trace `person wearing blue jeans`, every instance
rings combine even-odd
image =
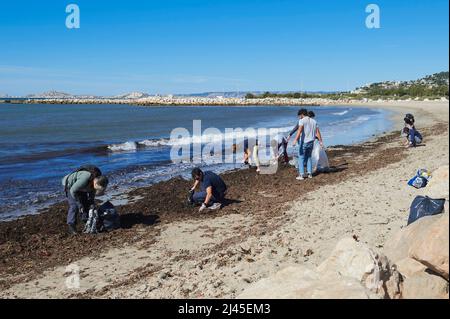
[[[299,146],[299,157],[298,166],[299,176],[305,176],[305,167],[306,165],[307,169],[308,176],[312,176],[312,153],[314,145],[314,141],[306,143],[301,143]]]
[[[300,141],[299,152],[299,158],[298,165],[299,175],[296,180],[304,180],[305,173],[304,170],[305,165],[307,166],[307,170],[308,178],[312,178],[312,153],[315,139],[317,138],[322,146],[323,144],[322,137],[316,121],[308,116],[308,111],[305,109],[301,109],[298,113],[299,119],[299,123],[296,137],[293,143],[294,147]]]

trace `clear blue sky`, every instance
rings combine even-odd
[[[0,93],[20,95],[51,90],[65,91],[70,93],[107,95],[133,91],[143,91],[151,93],[181,93],[210,91],[279,90],[333,90],[350,89],[372,81],[413,79],[428,74],[448,70],[449,48],[449,4],[448,0],[244,0],[187,0],[113,1],[99,0],[41,1],[1,0],[0,8]],[[81,29],[70,30],[65,27],[65,6],[71,3],[78,4],[81,11]],[[365,7],[371,3],[377,3],[381,10],[381,29],[367,29]]]

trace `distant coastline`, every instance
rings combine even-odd
[[[23,104],[127,104],[135,106],[229,106],[303,106],[301,105],[314,106],[345,105],[372,104],[392,102],[412,102],[423,101],[427,102],[431,101],[448,102],[447,96],[435,99],[422,98],[406,99],[391,98],[387,97],[382,99],[358,98],[357,99],[351,98],[332,99],[328,98],[255,98],[250,99],[244,98],[224,98],[218,97],[214,98],[204,97],[169,97],[154,96],[138,99],[110,99],[106,98],[84,99],[66,99],[68,98],[60,99],[56,98],[48,99],[44,98],[40,99],[0,99],[0,103]]]

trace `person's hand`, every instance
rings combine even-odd
[[[319,142],[321,147],[324,148],[324,146],[323,141],[321,141]]]
[[[297,144],[297,141],[294,141],[292,145],[294,148]]]
[[[207,207],[205,203],[203,203],[200,208],[199,211],[200,212],[205,211],[203,210],[207,209]]]

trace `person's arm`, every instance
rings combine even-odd
[[[319,141],[321,146],[323,147],[323,141],[321,133],[319,128],[317,127],[316,131],[316,135]]]
[[[199,210],[199,212],[201,212],[207,208],[212,196],[213,196],[212,191],[212,186],[210,186],[206,188],[206,193],[207,193],[206,197]]]
[[[299,129],[299,124],[297,123],[295,127],[291,130],[288,136],[287,140],[289,140],[294,133]]]
[[[191,191],[195,191],[195,188],[196,190],[198,186],[200,182],[201,181],[195,180],[193,187],[192,186]]]
[[[206,191],[207,194],[204,202],[204,203],[207,207],[213,195],[212,188],[212,186],[211,186],[207,188]]]
[[[300,138],[303,131],[303,126],[299,126],[296,137],[293,143],[293,146],[295,146],[298,142]]]

